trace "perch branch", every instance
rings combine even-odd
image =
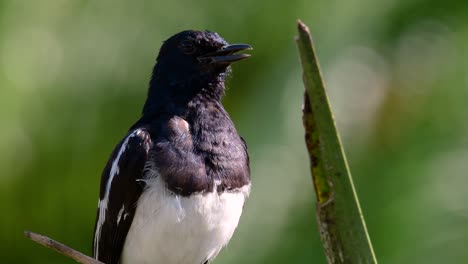
[[[99,261],[84,254],[65,245],[48,237],[29,231],[24,231],[24,235],[33,241],[48,248],[52,249],[70,258],[71,258],[79,263],[86,264],[105,264]]]

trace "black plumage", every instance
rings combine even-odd
[[[242,187],[250,185],[249,159],[245,142],[238,134],[228,114],[222,105],[221,100],[225,91],[224,81],[229,74],[231,63],[248,57],[250,55],[234,53],[251,47],[247,45],[230,45],[216,33],[205,31],[183,31],[166,40],[161,48],[154,68],[141,118],[131,127],[126,137],[117,145],[108,162],[102,175],[99,207],[96,220],[93,253],[94,257],[108,264],[118,263],[141,196],[149,188],[148,183],[154,178],[160,177],[171,195],[183,197],[214,192],[220,193],[237,191]],[[211,259],[215,256],[205,256],[202,263]]]

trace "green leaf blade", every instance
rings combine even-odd
[[[377,263],[375,255],[369,238],[352,179],[334,120],[326,92],[325,87],[309,30],[306,25],[298,20],[298,28],[299,34],[296,40],[298,47],[303,70],[303,78],[305,89],[303,116],[306,144],[310,159],[312,176],[317,199],[317,218],[321,237],[328,263]]]

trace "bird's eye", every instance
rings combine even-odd
[[[185,40],[181,42],[179,46],[182,51],[186,54],[192,54],[195,52],[195,48],[194,44],[191,41]]]

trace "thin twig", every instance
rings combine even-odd
[[[48,248],[52,249],[70,258],[71,258],[79,263],[86,264],[105,264],[99,261],[84,254],[63,244],[48,237],[29,231],[24,231],[24,235],[33,241]]]

